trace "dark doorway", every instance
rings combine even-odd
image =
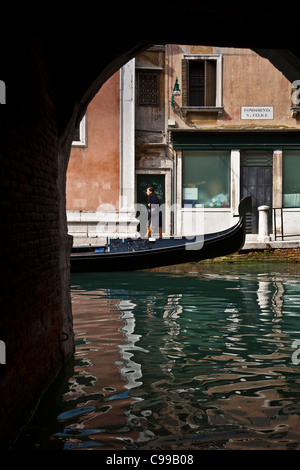
[[[165,174],[137,174],[137,204],[145,205],[145,209],[147,206],[147,198],[146,189],[151,186],[153,187],[160,202],[162,215],[162,231],[164,234],[165,228]],[[139,227],[139,229],[144,229],[143,227]]]
[[[246,151],[241,154],[241,198],[251,194],[252,198],[252,215],[247,218],[247,233],[258,234],[258,207],[264,205],[272,207],[272,175],[273,171],[272,166],[272,159],[273,161],[272,151],[256,151]],[[269,223],[269,234],[272,230],[272,212],[270,208],[268,221]]]

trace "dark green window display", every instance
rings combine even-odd
[[[285,150],[283,153],[283,207],[300,207],[300,150]]]
[[[230,150],[218,150],[214,151],[206,150],[187,150],[183,152],[183,159],[182,198],[182,203],[183,207],[189,207],[226,208],[230,207]]]

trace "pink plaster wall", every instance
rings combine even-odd
[[[87,148],[72,147],[67,174],[67,210],[84,210],[91,211],[100,210],[104,204],[109,204],[118,209],[119,197],[119,178],[120,132],[120,72],[118,71],[105,83],[87,108]]]

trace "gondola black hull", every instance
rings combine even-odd
[[[239,207],[239,212],[240,218],[238,223],[230,229],[217,233],[194,237],[193,239],[183,237],[183,238],[158,239],[152,243],[148,241],[138,240],[132,240],[132,243],[138,248],[130,251],[116,251],[99,253],[95,252],[75,252],[71,253],[71,272],[95,272],[128,271],[145,269],[199,261],[233,253],[241,249],[244,244],[245,238],[245,224],[246,212],[251,212],[251,198],[247,197],[242,200]],[[129,249],[130,241],[126,240],[126,244],[127,250]]]

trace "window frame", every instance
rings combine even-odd
[[[86,112],[85,114],[81,120],[78,127],[79,131],[79,140],[73,140],[72,142],[72,146],[75,147],[87,147],[87,125]]]
[[[184,113],[191,112],[214,112],[223,113],[223,57],[221,54],[184,54],[182,61],[182,109]],[[216,97],[215,106],[189,106],[189,67],[190,61],[208,61],[212,60],[216,62],[216,89],[215,93]]]
[[[283,150],[283,154],[282,169],[282,208],[284,209],[295,208],[299,208],[300,206],[300,202],[297,204],[292,204],[287,202],[288,200],[288,196],[297,195],[298,197],[299,198],[294,198],[299,201],[300,199],[300,192],[296,193],[294,192],[290,193],[286,192],[286,186],[288,186],[286,178],[287,169],[286,165],[289,158],[294,156],[300,160],[300,149],[295,149],[297,150],[291,150],[292,153],[289,152],[289,150]],[[296,152],[296,155],[292,154]],[[289,164],[293,164],[293,162]]]
[[[160,68],[137,67],[136,70],[137,92],[137,105],[143,107],[143,106],[147,107],[150,106],[155,107],[159,107],[160,105],[160,76],[161,70]],[[157,96],[157,100],[155,103],[149,101],[148,103],[142,102],[140,100],[140,75],[143,74],[149,74],[156,76],[157,84],[156,82],[157,88],[156,92]]]
[[[193,198],[186,198],[184,194],[186,189],[193,189],[197,186],[184,186],[190,184],[185,181],[185,158],[192,157],[201,159],[206,158],[208,162],[208,160],[215,157],[220,156],[218,153],[226,154],[226,158],[228,158],[227,166],[228,170],[228,174],[226,176],[228,179],[227,183],[228,187],[228,200],[226,205],[219,204],[219,201],[215,201],[216,203],[212,205],[207,205],[208,197],[206,202],[195,203],[191,208],[195,210],[199,209],[201,206],[201,210],[210,210],[208,211],[223,210],[227,211],[231,210],[232,204],[232,196],[231,192],[232,182],[232,174],[231,149],[223,149],[215,150],[211,149],[207,150],[193,149],[182,151],[181,158],[181,201],[180,203],[182,210],[188,209],[189,207],[188,199],[193,200]],[[222,193],[216,193],[211,199],[212,203],[215,198]],[[201,171],[199,169],[199,176],[201,175]]]

